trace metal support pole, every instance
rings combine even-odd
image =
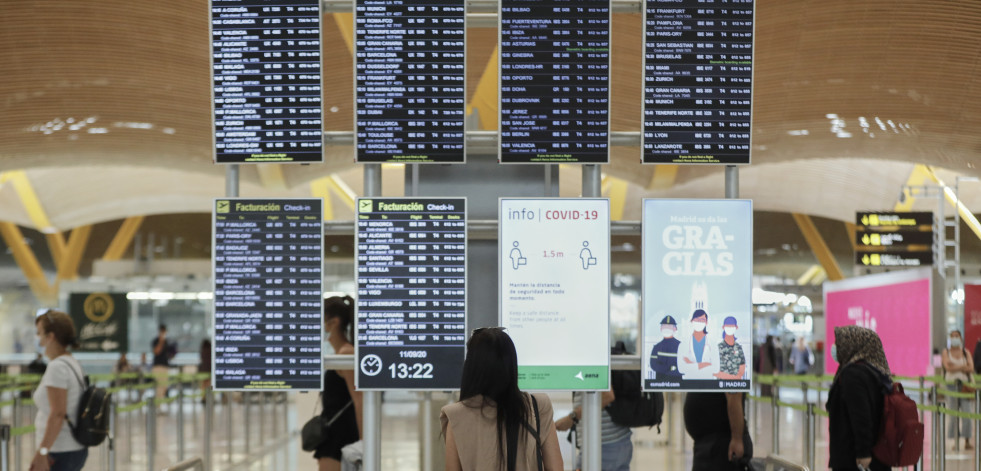
[[[199,402],[196,396],[191,402],[192,422],[192,439],[199,439],[198,420],[198,410]],[[194,384],[200,384],[198,383],[191,383]],[[204,400],[202,397],[202,401]],[[204,393],[204,391],[201,392]]]
[[[212,471],[212,447],[213,439],[212,434],[214,419],[214,397],[212,389],[209,387],[204,391],[205,397],[204,425],[203,448],[203,458],[205,465],[205,471]]]
[[[381,471],[380,460],[381,462],[381,452],[380,448],[381,442],[381,391],[363,391],[363,422],[365,429],[362,435],[364,442],[363,471]]]
[[[600,471],[602,465],[601,432],[601,392],[585,392],[583,403],[583,418],[581,422],[584,434],[582,443],[583,457],[583,471]]]
[[[778,405],[779,391],[778,386],[775,381],[772,387],[771,405],[772,425],[771,450],[771,454],[776,455],[780,453],[779,446],[779,418],[779,409]]]
[[[407,167],[410,173],[410,184],[408,188],[406,188],[405,192],[407,196],[419,196],[418,192],[419,180],[419,175],[420,171],[419,164],[408,164]]]
[[[147,471],[154,471],[155,467],[156,435],[156,417],[155,396],[151,396],[147,398],[146,412],[146,447]]]
[[[22,440],[20,434],[16,437],[13,437],[13,457],[14,469],[19,470],[23,467],[21,466],[22,460]],[[20,412],[21,406],[20,392],[14,392],[13,402],[12,419],[13,427],[21,427],[21,416]]]
[[[678,421],[679,423],[680,441],[679,439],[680,446],[680,450],[685,453],[686,449],[687,433],[684,427],[683,412],[682,413],[682,419]],[[682,391],[680,399],[680,407],[682,411],[686,400],[686,393]]]
[[[10,471],[10,454],[11,426],[7,424],[2,424],[0,427],[0,471]]]
[[[231,164],[226,167],[225,197],[239,197],[239,164]]]
[[[938,430],[939,414],[938,412],[932,412],[931,419],[931,467],[936,469],[936,464],[939,458],[940,454],[937,447],[940,439],[939,438]],[[939,402],[937,385],[935,383],[931,389],[931,402],[933,406],[938,406]]]
[[[548,164],[544,166],[545,178],[545,184],[544,195],[547,197],[558,197],[560,192],[559,179],[559,166],[555,164]]]
[[[124,455],[125,459],[127,463],[131,463],[134,455],[133,442],[133,436],[135,435],[133,429],[133,416],[135,411],[130,411],[126,413],[126,426],[127,430],[126,434],[127,446],[127,451]]]
[[[374,197],[381,196],[382,185],[381,166],[380,164],[365,164],[361,167],[363,168],[364,190],[364,195]]]
[[[734,165],[727,165],[725,168],[725,198],[730,199],[735,199],[739,198],[739,167]]]
[[[938,425],[939,429],[938,434],[939,439],[938,444],[937,461],[933,467],[933,470],[938,471],[944,471],[945,467],[945,452],[944,454],[946,437],[944,431],[946,423],[946,415],[938,411],[936,414],[938,417]],[[944,408],[944,402],[938,402],[938,409]]]
[[[582,170],[582,197],[601,197],[601,177],[600,166],[593,164],[585,164],[581,166]]]
[[[227,457],[227,461],[231,463],[233,459],[233,417],[232,410],[234,399],[230,393],[224,392],[223,397],[228,397],[227,403],[223,407],[226,418]]]
[[[805,464],[812,470],[816,469],[816,442],[817,420],[815,406],[812,402],[807,404],[805,438],[804,442],[805,448]]]
[[[243,392],[242,396],[245,410],[243,422],[244,422],[244,448],[247,454],[251,447],[250,439],[251,433],[251,406],[253,393],[249,392]]]
[[[670,446],[674,432],[675,423],[674,410],[675,393],[671,392],[665,392],[664,395],[666,407],[667,419],[667,437],[666,442],[668,446]]]
[[[981,448],[978,443],[978,437],[981,437],[981,421],[975,420],[974,423],[974,435],[975,439],[974,454],[975,469],[981,469]],[[975,414],[981,414],[981,390],[975,390],[975,405],[974,410]]]
[[[185,461],[185,432],[184,409],[184,385],[179,379],[178,384],[177,415],[177,431],[178,453],[178,461]]]
[[[115,439],[117,435],[116,430],[118,422],[117,402],[117,398],[115,395],[111,397],[110,404],[109,429],[109,434],[107,438],[108,464],[109,471],[115,471],[117,466],[116,460]]]
[[[433,469],[433,430],[432,411],[433,407],[432,392],[424,392],[421,406],[422,410],[422,465],[422,470],[429,470]]]
[[[266,445],[267,440],[265,440],[273,435],[266,433],[265,422],[266,404],[268,399],[267,392],[264,391],[257,393],[260,397],[259,405],[259,442],[260,446]]]

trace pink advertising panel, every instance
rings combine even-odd
[[[977,343],[981,338],[981,285],[964,285],[964,292],[965,296],[964,301],[964,332],[965,348],[972,352],[977,348]]]
[[[882,340],[886,356],[893,374],[907,376],[929,375],[931,370],[931,273],[929,268],[901,272],[864,276],[836,282],[825,283],[826,338],[829,345],[834,342],[834,326],[857,325],[875,330]],[[839,365],[831,359],[829,347],[824,352],[827,373],[833,374]]]

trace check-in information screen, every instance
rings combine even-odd
[[[365,198],[358,200],[356,267],[358,287],[357,320],[357,385],[359,389],[451,390],[460,388],[466,333],[466,200],[461,198]]]
[[[519,388],[533,390],[605,390],[609,388],[609,306],[610,284],[609,201],[604,199],[514,199],[500,199],[499,227],[500,320],[516,346],[519,364]]]
[[[214,309],[214,365],[215,388],[227,390],[260,389],[322,390],[322,239],[322,199],[217,199],[213,214]]]

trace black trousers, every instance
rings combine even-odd
[[[731,436],[729,432],[713,434],[698,438],[694,440],[692,471],[742,471],[746,466],[740,463],[753,457],[753,443],[748,431],[744,431],[743,441],[744,445],[744,460],[730,461],[727,455]]]

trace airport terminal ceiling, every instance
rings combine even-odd
[[[981,7],[976,0],[910,2],[757,0],[752,165],[740,168],[741,197],[753,199],[760,219],[772,224],[756,226],[758,240],[777,233],[783,239],[801,238],[788,213],[802,213],[840,221],[853,221],[855,210],[892,209],[916,164],[933,165],[939,178],[952,185],[957,175],[981,176],[981,24]],[[109,0],[97,3],[41,0],[6,4],[0,22],[0,59],[6,66],[0,85],[0,199],[0,220],[42,230],[15,184],[17,171],[29,181],[51,227],[62,232],[88,224],[117,227],[123,217],[209,212],[211,199],[223,195],[225,167],[212,165],[208,19],[207,2],[182,0],[161,4]],[[624,197],[622,220],[638,220],[641,197],[723,197],[723,170],[719,166],[639,165],[640,147],[613,146],[610,165],[604,166],[606,189]],[[309,197],[321,192],[335,194],[330,207],[334,219],[352,219],[354,213],[337,193],[360,194],[361,175],[349,146],[327,147],[324,164],[243,166],[241,196]],[[642,17],[639,12],[612,15],[612,131],[640,130]],[[350,34],[351,15],[328,13],[323,17],[325,131],[350,131],[353,126],[352,57],[344,32]],[[467,87],[482,129],[496,129],[496,104],[474,97],[497,45],[496,28],[472,28],[468,30]],[[579,195],[579,168],[561,166],[562,196]],[[402,168],[385,166],[385,195],[402,195]],[[981,208],[981,184],[961,183],[961,197],[969,209]],[[920,199],[913,209],[932,210],[937,201]],[[840,226],[822,230],[831,245]],[[782,241],[765,250],[795,244]]]

